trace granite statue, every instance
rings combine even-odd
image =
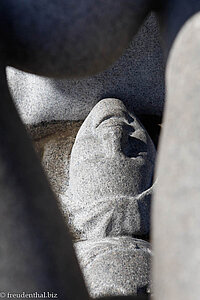
[[[38,291],[43,292],[51,290],[58,295],[59,299],[90,299],[74,252],[71,237],[66,227],[54,195],[45,177],[26,131],[19,117],[9,91],[5,68],[8,66],[39,75],[60,78],[75,78],[92,75],[105,69],[119,57],[132,39],[149,12],[153,9],[158,17],[165,62],[167,67],[167,104],[164,119],[165,123],[161,142],[157,175],[159,179],[158,186],[153,206],[153,247],[155,255],[153,262],[153,281],[154,299],[159,300],[199,299],[199,281],[200,277],[199,254],[199,164],[199,70],[199,20],[200,2],[196,0],[141,0],[97,1],[87,0],[71,1],[60,0],[28,1],[2,0],[0,4],[0,33],[1,39],[0,62],[0,189],[1,193],[0,210],[1,227],[0,234],[1,255],[0,266],[0,275],[1,289],[6,292]],[[114,207],[114,218],[108,227],[102,226],[97,236],[102,234],[100,240],[106,239],[107,247],[114,251],[119,247],[126,247],[127,255],[120,263],[124,264],[135,246],[129,248],[120,234],[127,232],[126,241],[134,241],[135,236],[129,236],[132,230],[140,236],[147,224],[128,218],[130,226],[123,222],[124,207]],[[77,241],[77,253],[89,283],[90,277],[83,257],[91,257],[93,246],[93,238],[96,228],[94,222],[90,223],[92,228],[91,235],[86,220],[81,224],[75,223],[81,236],[85,236],[85,241]],[[120,272],[106,282],[101,273],[102,261],[99,257],[93,266],[97,271],[95,279],[100,277],[103,288],[108,289],[107,283],[117,280]],[[111,141],[110,147],[105,138],[104,144],[109,156],[119,147],[119,143]],[[138,184],[135,188],[136,193],[143,192],[151,186],[147,178],[143,187],[138,177]],[[146,242],[140,247],[140,252],[149,247]],[[150,254],[147,250],[145,256],[148,262]],[[134,274],[133,268],[128,268],[127,272]],[[121,130],[116,126],[118,138]],[[118,255],[114,263],[118,267]],[[103,249],[101,244],[95,250]],[[135,204],[140,203],[139,199],[135,199]],[[127,285],[135,291],[136,287]],[[111,258],[107,255],[106,263]],[[129,155],[130,147],[125,154]],[[122,225],[118,227],[118,219]],[[98,290],[94,282],[93,288]]]
[[[149,240],[151,198],[155,157],[155,148],[148,134],[135,115],[128,111],[122,101],[115,99],[103,99],[94,107],[82,125],[78,133],[72,150],[70,163],[68,196],[64,195],[60,198],[65,204],[68,217],[68,224],[74,237],[76,251],[91,296],[95,298],[103,296],[150,294],[151,245],[144,239]]]
[[[0,235],[1,247],[1,259],[0,263],[1,277],[1,288],[4,292],[19,293],[25,291],[32,292],[36,290],[40,292],[52,291],[57,294],[59,299],[88,299],[88,294],[79,268],[70,237],[55,198],[45,177],[30,140],[14,106],[8,87],[5,69],[8,65],[26,71],[42,75],[58,77],[77,77],[95,73],[105,68],[120,55],[140,26],[150,7],[150,1],[140,0],[133,2],[129,0],[115,2],[111,1],[102,1],[94,2],[90,0],[82,1],[78,5],[72,1],[56,1],[28,2],[22,0],[19,4],[12,0],[2,0],[0,6],[0,25],[1,41],[0,56],[1,66],[0,71],[1,75],[0,88],[2,100],[0,106],[1,119],[0,124],[0,180],[1,200],[0,205],[1,231]],[[78,20],[74,27],[74,19]]]

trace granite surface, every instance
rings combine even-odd
[[[150,9],[152,4],[151,0],[120,0],[116,1],[108,0],[95,1],[91,0],[80,0],[76,3],[72,0],[64,1],[66,0],[20,1],[20,5],[14,0],[1,0],[0,20],[1,52],[7,65],[13,66],[25,71],[40,75],[56,77],[66,77],[71,78],[95,74],[105,69],[118,58],[136,33]]]
[[[143,52],[135,49],[137,39],[114,66],[100,74],[85,79],[92,83],[88,88],[86,80],[78,91],[75,85],[82,80],[69,81],[70,88],[57,87],[57,81],[21,73],[11,69],[7,72],[11,91],[24,122],[28,125],[61,120],[84,119],[94,105],[104,97],[119,97],[125,102],[129,110],[117,99],[102,100],[91,112],[78,133],[71,158],[70,171],[70,191],[67,204],[69,212],[69,223],[80,236],[75,245],[81,266],[91,294],[95,297],[115,295],[128,295],[149,293],[151,252],[148,243],[134,237],[149,234],[150,224],[149,217],[152,181],[155,157],[155,151],[152,141],[133,113],[134,109],[138,113],[161,115],[164,90],[160,84],[163,73],[162,56],[159,46],[158,30],[152,49],[148,39],[148,44],[153,53],[153,59],[148,49],[146,53],[147,60],[154,61],[151,76],[141,66],[144,57]],[[1,193],[4,200],[1,204],[2,229],[0,234],[2,253],[1,270],[4,277],[1,281],[4,291],[47,290],[51,288],[59,294],[59,299],[84,299],[88,298],[69,235],[55,198],[49,187],[9,95],[3,67],[1,71],[2,76],[0,89],[6,101],[1,103],[1,115],[0,134]],[[0,8],[1,58],[2,64],[40,75],[74,78],[93,75],[106,69],[121,55],[139,28],[153,3],[149,0],[120,0],[116,2],[109,0],[98,1],[84,0],[75,5],[73,0],[65,1],[21,1],[19,6],[14,0],[2,0]],[[39,151],[44,164],[48,165],[57,159],[52,149],[58,154],[65,148],[65,154],[58,164],[58,170],[67,169],[64,162],[68,164],[69,152],[67,140],[51,140],[45,142],[43,149]],[[68,94],[68,89],[76,91],[75,98],[79,104],[82,94],[85,101],[84,112],[81,118],[79,112],[83,109],[69,97],[67,106],[62,94]],[[140,73],[138,78],[127,80],[133,73],[137,75],[137,68],[133,68],[128,59],[132,54]],[[101,91],[88,96],[92,85],[101,87]],[[74,116],[65,115],[68,110],[69,102],[73,106]],[[97,207],[103,207],[102,219],[98,217]],[[156,86],[160,93],[151,94],[149,90]],[[159,53],[158,66],[154,62],[155,54]],[[144,31],[149,37],[148,26],[144,25]],[[147,105],[138,106],[147,97]],[[67,187],[67,173],[63,185]],[[80,220],[78,227],[75,220],[77,216]],[[80,218],[79,212],[84,213],[84,217]],[[112,89],[120,85],[118,91]],[[57,95],[57,90],[60,94],[61,101]],[[136,53],[140,53],[138,62]],[[8,113],[11,121],[7,122]],[[116,80],[119,74],[119,85]],[[48,104],[44,100],[46,96]]]
[[[136,239],[129,237],[112,237],[102,239],[78,242],[75,245],[76,252],[83,272],[87,287],[91,297],[95,298],[99,297],[123,295],[123,296],[149,294],[151,290],[150,270],[151,264],[151,256],[152,256],[150,244],[142,240]]]
[[[82,270],[88,291],[92,299],[107,296],[148,295],[151,290],[150,270],[152,253],[149,243],[138,238],[149,238],[151,197],[152,193],[152,179],[155,151],[153,144],[145,129],[134,115],[129,113],[122,101],[115,99],[104,99],[97,104],[83,123],[77,134],[71,157],[70,185],[68,169],[70,157],[70,150],[81,122],[74,122],[46,123],[36,126],[28,126],[29,135],[34,139],[44,167],[48,175],[51,184],[58,197],[60,207],[67,223],[69,224],[74,241],[74,245],[80,266]],[[77,183],[72,184],[75,176],[80,186],[83,170],[81,165],[83,161],[88,164],[87,173],[94,174],[90,163],[93,155],[95,156],[94,162],[97,166],[97,173],[91,185],[96,185],[95,191],[87,184],[81,187],[81,195],[77,194]],[[78,227],[83,226],[84,233],[77,230],[73,213],[79,222]],[[98,200],[97,184],[104,193],[104,197]],[[78,201],[79,211],[72,212]],[[105,183],[109,177],[109,191]],[[103,161],[106,165],[106,169],[102,168]],[[106,154],[104,159],[99,153]],[[117,184],[120,194],[116,190]],[[74,176],[74,167],[77,171]],[[68,192],[68,183],[71,188]],[[86,176],[85,182],[89,181]],[[124,180],[131,183],[126,184]],[[106,176],[106,181],[102,178]],[[103,225],[104,220],[107,225]]]
[[[52,188],[54,192],[58,195],[61,193],[65,192],[68,186],[69,178],[69,165],[71,150],[78,130],[82,123],[77,121],[73,122],[69,122],[43,123],[38,126],[34,127],[33,126],[27,127],[28,132],[34,142],[34,145],[48,178]]]
[[[58,299],[64,300],[75,299],[88,299],[88,296],[75,254],[71,239],[61,214],[55,197],[45,177],[39,161],[34,151],[32,144],[18,115],[9,93],[6,80],[5,70],[2,66],[0,69],[0,89],[2,100],[0,104],[0,187],[1,194],[0,209],[0,217],[1,221],[0,232],[0,250],[1,254],[0,267],[0,283],[2,295],[6,297],[6,293],[32,293],[36,291],[39,293],[51,291],[58,294]]]
[[[1,288],[5,291],[21,292],[27,290],[47,291],[51,288],[60,293],[60,299],[89,299],[83,282],[71,242],[54,196],[45,178],[25,131],[15,110],[7,88],[4,66],[8,65],[37,74],[60,77],[93,76],[82,80],[69,80],[67,88],[65,81],[49,80],[10,69],[8,76],[12,94],[25,124],[36,124],[45,121],[84,119],[98,100],[107,97],[118,97],[125,102],[131,114],[124,109],[114,115],[108,115],[93,127],[82,128],[77,138],[80,148],[74,156],[80,157],[81,150],[88,146],[88,153],[82,152],[80,161],[72,162],[70,189],[78,208],[68,213],[74,223],[73,213],[84,208],[90,199],[91,209],[83,213],[83,218],[94,211],[94,215],[85,228],[79,227],[80,238],[75,246],[91,294],[95,296],[140,293],[149,292],[150,281],[149,276],[151,255],[148,243],[134,239],[135,235],[141,235],[148,230],[149,221],[142,227],[138,197],[151,190],[154,159],[154,151],[148,136],[131,113],[162,115],[164,92],[163,60],[158,40],[159,34],[149,42],[152,26],[144,25],[131,47],[118,62],[104,72],[94,76],[91,75],[107,68],[119,57],[143,21],[153,2],[160,7],[158,11],[166,56],[170,53],[167,70],[167,101],[164,132],[161,145],[161,152],[158,162],[159,187],[156,193],[153,219],[154,225],[154,296],[155,300],[176,299],[199,299],[200,290],[199,243],[200,239],[199,172],[200,167],[199,136],[200,129],[199,112],[199,83],[200,15],[196,15],[184,25],[186,20],[200,10],[199,0],[179,0],[157,1],[139,0],[99,1],[83,0],[77,6],[73,0],[20,1],[20,5],[14,0],[2,0],[0,6],[0,27],[1,45],[0,49],[1,69],[0,88],[2,100],[0,104],[0,185],[1,193],[0,212],[1,224],[0,239],[1,251],[0,272]],[[112,215],[104,215],[110,222],[105,231],[103,220],[96,218],[99,212],[95,208],[95,193],[102,197],[97,205],[119,199],[119,204]],[[135,221],[130,223],[130,217],[121,203],[124,198],[118,191],[126,191],[127,204],[133,204]],[[87,156],[103,162],[95,165],[94,161],[82,172],[82,162],[87,160]],[[98,137],[97,128],[106,124],[106,130],[99,130],[103,148],[92,142]],[[52,157],[51,148],[57,148],[58,143],[53,143],[45,148],[48,157]],[[80,171],[80,182],[73,179],[77,167]],[[133,52],[134,64],[127,63]],[[128,131],[134,139],[134,144],[127,135]],[[98,193],[103,185],[105,194]],[[132,122],[142,130],[135,130]],[[135,169],[131,174],[131,160]],[[107,156],[110,161],[104,169]],[[144,222],[149,218],[144,212]],[[100,234],[94,231],[100,227]],[[82,241],[88,237],[94,240]],[[84,203],[81,208],[81,195]],[[90,198],[86,191],[92,192]],[[130,236],[123,237],[124,232]],[[134,183],[131,176],[137,179]],[[144,40],[139,38],[144,34]]]
[[[70,164],[70,174],[69,189],[67,194],[64,193],[61,197],[66,204],[70,218],[70,222],[73,230],[80,239],[102,238],[108,236],[128,235],[132,236],[136,235],[144,235],[149,233],[150,200],[155,156],[155,148],[147,132],[139,122],[135,115],[129,113],[122,101],[115,99],[104,99],[96,105],[85,120],[78,133],[72,150]]]
[[[153,266],[154,286],[154,296],[156,300],[166,300],[170,299],[183,300],[193,299],[198,300],[200,293],[200,258],[199,254],[200,244],[200,200],[200,182],[199,178],[200,162],[200,153],[199,149],[200,143],[200,105],[199,101],[200,89],[199,79],[200,69],[200,57],[199,53],[200,47],[200,13],[197,13],[184,24],[176,38],[170,52],[167,68],[166,79],[168,88],[163,133],[161,139],[160,150],[157,167],[158,185],[155,195],[153,210],[153,238],[154,260]],[[179,21],[184,20],[190,11],[187,7],[200,9],[200,5],[199,1],[181,1],[182,8]],[[174,1],[173,10],[171,9],[168,16],[168,32],[174,29],[174,16],[180,13],[180,1]],[[181,25],[177,21],[176,26]]]
[[[113,97],[121,99],[125,104],[129,110],[137,114],[143,114],[161,116],[162,114],[164,102],[164,69],[162,52],[159,39],[160,39],[158,25],[155,17],[152,13],[145,22],[138,33],[120,59],[106,70],[94,76],[82,79],[71,80],[71,79],[59,80],[41,77],[23,72],[9,67],[7,70],[7,76],[12,96],[23,120],[27,124],[37,124],[44,121],[51,122],[55,120],[83,120],[98,101],[106,97]]]

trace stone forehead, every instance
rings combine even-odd
[[[95,126],[99,123],[97,122],[104,118],[104,117],[108,119],[111,117],[121,117],[125,120],[127,120],[127,123],[130,124],[134,122],[135,128],[136,129],[140,129],[140,130],[144,129],[142,125],[134,114],[129,112],[126,107],[124,103],[120,100],[115,98],[105,98],[107,99],[103,99],[96,104],[91,111],[85,120],[78,133],[77,138],[83,133],[86,131],[91,133],[94,132]]]
[[[116,107],[117,105],[117,107],[126,111],[127,111],[126,107],[121,100],[114,98],[106,98],[104,99],[103,99],[97,103],[93,110],[93,111],[98,110],[99,110],[103,109],[104,111],[109,110],[109,108],[113,109],[115,105]]]
[[[121,100],[114,98],[105,98],[107,99],[103,99],[96,104],[91,111],[87,117],[86,120],[87,124],[90,121],[94,120],[94,121],[100,116],[107,115],[108,117],[112,115],[116,115],[120,112],[124,113],[124,112],[128,113],[126,106],[125,106]]]

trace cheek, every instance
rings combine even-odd
[[[81,161],[97,159],[99,158],[97,157],[102,155],[102,148],[98,140],[95,136],[82,136],[82,137],[77,139],[72,149],[71,156],[71,163],[72,165],[77,163]]]

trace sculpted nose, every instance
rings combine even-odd
[[[122,150],[123,144],[127,142],[128,138],[128,136],[126,132],[124,130],[122,125],[115,125],[117,126],[108,127],[102,130],[101,135],[101,140],[104,151],[104,152],[106,155],[106,156],[110,157],[123,154],[122,153]]]

